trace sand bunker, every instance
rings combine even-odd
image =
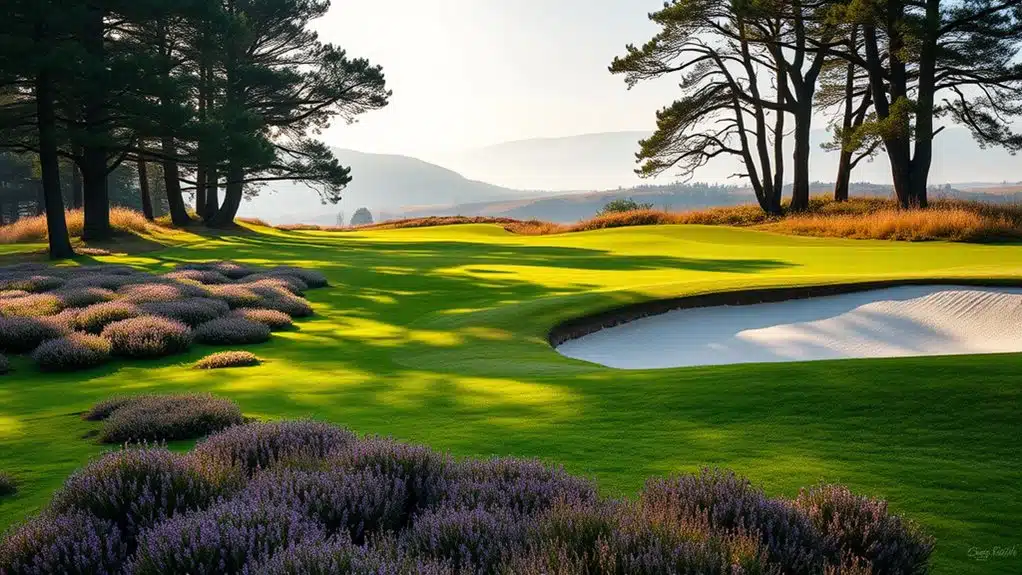
[[[711,307],[677,310],[612,327],[564,343],[556,349],[565,356],[621,369],[640,369],[706,365],[858,358],[1022,352],[1022,288],[987,288],[948,286],[906,286],[848,294],[762,304]]]

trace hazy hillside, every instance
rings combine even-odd
[[[343,211],[348,218],[358,207],[368,207],[373,213],[405,207],[458,204],[467,202],[525,197],[525,193],[478,181],[470,180],[451,170],[411,157],[396,155],[372,154],[336,148],[334,152],[342,164],[351,167],[353,180],[343,194],[343,200],[338,205],[323,205],[316,193],[301,184],[289,182],[277,183],[267,187],[252,201],[242,206],[242,216],[259,217],[278,223],[307,222],[334,223],[337,213]]]

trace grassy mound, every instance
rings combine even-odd
[[[256,356],[250,352],[244,351],[224,351],[214,353],[206,356],[196,362],[195,367],[198,369],[223,369],[227,368],[256,366],[261,364],[261,360]]]

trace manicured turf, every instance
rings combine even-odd
[[[97,258],[159,270],[183,260],[227,259],[294,264],[322,269],[333,281],[332,287],[308,292],[319,315],[251,350],[267,361],[258,367],[208,372],[191,369],[191,363],[211,350],[198,345],[189,355],[156,362],[123,362],[77,375],[41,375],[23,361],[15,361],[16,372],[0,379],[0,467],[22,479],[19,494],[0,500],[0,525],[16,521],[42,505],[67,474],[103,448],[82,436],[95,427],[74,415],[113,393],[207,391],[234,398],[251,417],[312,416],[346,424],[360,432],[386,434],[467,455],[514,454],[561,462],[574,472],[595,476],[608,493],[633,494],[646,476],[715,465],[731,467],[774,493],[794,495],[798,487],[821,481],[845,483],[857,491],[887,498],[895,509],[925,524],[940,539],[934,563],[939,574],[1022,572],[1022,555],[976,560],[977,551],[1022,544],[1021,355],[839,361],[622,372],[563,358],[547,346],[544,333],[559,320],[633,301],[742,287],[825,283],[893,277],[1022,277],[1022,247],[935,243],[915,244],[787,237],[737,229],[684,226],[632,228],[556,236],[518,237],[495,226],[473,225],[341,234],[263,230],[135,256]]]

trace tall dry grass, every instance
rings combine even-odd
[[[21,219],[11,224],[0,227],[0,244],[43,242],[47,240],[47,226],[45,214]],[[125,208],[113,207],[110,212],[111,226],[117,231],[143,234],[165,229],[158,224],[147,220],[140,212]],[[80,237],[83,231],[84,219],[84,214],[82,210],[68,210],[65,215],[70,237]]]

